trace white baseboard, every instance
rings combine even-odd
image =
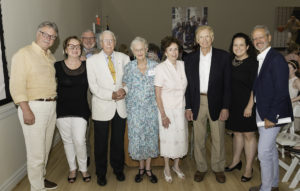
[[[12,176],[1,185],[0,186],[0,191],[10,191],[24,178],[27,174],[27,166],[25,163],[21,168],[16,171]]]

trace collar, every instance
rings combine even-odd
[[[203,57],[211,57],[212,53],[212,47],[211,47],[209,52],[205,55],[202,53],[201,48],[200,48],[199,52],[200,50],[200,56]]]
[[[89,49],[83,48],[84,52],[89,53],[89,52],[93,52],[96,48],[93,48]]]
[[[51,53],[52,52],[48,49],[46,52],[34,41],[33,40],[32,45],[33,50],[44,55],[49,56]]]
[[[104,54],[106,59],[108,59],[108,55],[103,51],[103,55]],[[110,55],[112,60],[113,58],[114,60],[114,50],[113,53]]]
[[[259,54],[258,53],[257,60],[260,61],[264,60],[267,54],[271,48],[271,46],[269,46],[269,47]]]
[[[165,60],[168,65],[173,67],[175,66],[171,63],[172,62],[167,59]],[[176,66],[177,64],[177,59],[176,61]]]

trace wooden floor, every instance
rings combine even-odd
[[[172,172],[173,179],[173,183],[170,184],[165,182],[163,175],[163,167],[153,167],[153,171],[159,179],[157,184],[151,184],[145,175],[144,180],[140,183],[134,183],[134,177],[138,170],[137,168],[125,167],[126,180],[122,182],[117,181],[110,166],[108,169],[107,176],[107,185],[103,187],[98,186],[95,171],[93,159],[88,171],[92,174],[92,181],[88,183],[82,181],[81,175],[78,175],[76,182],[72,184],[67,182],[68,170],[69,170],[62,143],[60,142],[51,151],[47,168],[47,179],[56,182],[59,187],[55,190],[66,191],[88,191],[92,190],[111,191],[184,191],[231,191],[248,191],[249,187],[259,185],[260,183],[260,177],[258,161],[254,161],[254,177],[250,182],[244,183],[240,181],[244,167],[243,165],[242,171],[234,171],[226,174],[227,181],[223,184],[217,183],[215,179],[215,175],[210,170],[205,177],[204,181],[199,183],[193,181],[193,176],[195,172],[196,168],[194,160],[191,158],[190,154],[182,160],[181,166],[186,176],[186,180],[181,180],[175,176],[174,172]],[[226,156],[227,164],[229,164],[231,160],[231,156],[232,137],[226,134],[225,136]],[[30,187],[27,175],[16,187],[13,191],[29,191]],[[280,191],[292,191],[293,189],[288,188],[290,182],[286,183],[279,183]],[[210,154],[210,139],[207,139],[207,157],[209,162]],[[280,168],[280,179],[282,179],[284,171]],[[244,164],[244,156],[242,160]],[[286,160],[290,160],[288,157]]]

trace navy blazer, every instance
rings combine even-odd
[[[260,71],[255,81],[253,88],[253,92],[256,99],[256,107],[258,112],[261,119],[264,120],[265,118],[274,123],[277,123],[279,118],[291,117],[293,120],[293,111],[290,97],[289,92],[289,72],[288,65],[283,56],[275,50],[271,48],[267,54],[265,58]]]
[[[212,55],[210,71],[209,77],[208,92],[207,91],[209,113],[211,118],[213,121],[218,120],[221,109],[229,109],[231,92],[231,62],[229,54],[225,51],[220,49],[212,48]],[[186,103],[186,109],[191,109],[193,113],[193,119],[196,120],[198,115],[200,104],[200,85],[199,68],[200,54],[200,50],[198,50],[189,54],[184,58],[185,66],[185,70],[188,83],[185,95]]]

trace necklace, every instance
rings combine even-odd
[[[237,60],[235,57],[232,61],[232,65],[236,67],[240,65],[245,61],[243,60]]]

